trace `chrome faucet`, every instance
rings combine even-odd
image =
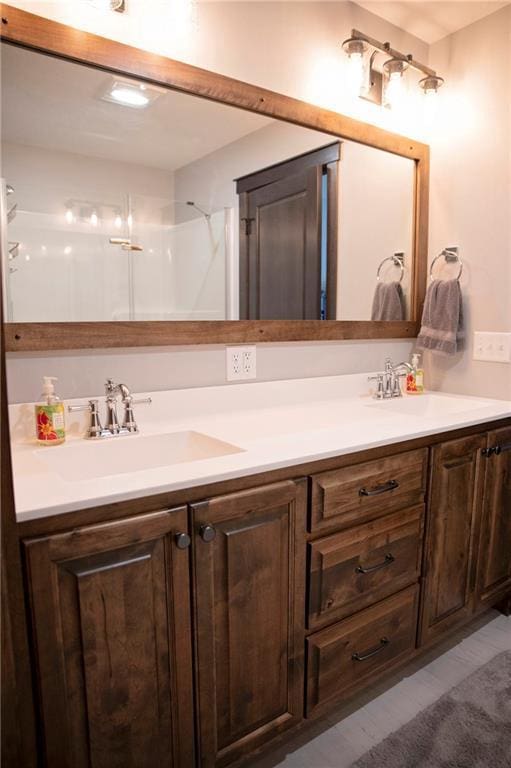
[[[400,377],[408,373],[413,371],[413,366],[407,362],[402,362],[397,364],[393,364],[389,357],[385,359],[385,368],[384,372],[368,377],[369,381],[377,380],[377,386],[374,395],[374,399],[390,399],[402,396],[400,381]]]
[[[137,433],[139,429],[134,417],[133,404],[148,404],[152,402],[151,398],[145,398],[134,400],[128,387],[124,384],[115,384],[112,379],[107,379],[105,384],[106,406],[106,426],[102,427],[100,419],[97,399],[89,400],[87,405],[68,406],[68,412],[83,411],[88,410],[90,414],[90,422],[85,437],[90,439],[105,438]],[[124,416],[120,425],[117,413],[117,398],[119,394],[124,407]]]

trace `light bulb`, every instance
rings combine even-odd
[[[133,218],[131,214],[129,214],[127,218],[127,223],[130,228],[132,227],[133,222]]]
[[[70,255],[72,251],[71,245],[70,247],[69,245],[64,248],[64,254],[66,255]]]
[[[351,94],[355,95],[359,95],[364,83],[365,66],[363,53],[355,52],[349,55],[347,77],[348,88]]]
[[[429,75],[422,79],[419,84],[424,92],[424,119],[427,125],[431,126],[435,119],[438,108],[438,97],[437,99],[438,90],[444,83],[444,79],[436,75]]]
[[[95,227],[98,225],[98,217],[96,212],[94,211],[93,211],[90,217],[90,224]]]
[[[111,98],[117,102],[124,105],[134,107],[145,107],[149,102],[149,97],[144,94],[141,89],[137,89],[132,87],[124,87],[118,86],[111,91],[110,94]]]
[[[120,215],[116,215],[115,219],[114,220],[114,226],[118,229],[120,229],[122,226],[122,219]]]
[[[66,222],[69,224],[73,223],[74,219],[73,211],[69,208],[66,211],[65,216]]]
[[[408,66],[408,62],[399,58],[391,58],[383,64],[383,68],[385,77],[384,84],[384,105],[394,109],[402,106],[405,89],[403,74],[406,70]]]
[[[425,92],[423,103],[424,107],[424,119],[426,124],[430,126],[434,123],[438,110],[438,103],[437,92],[434,90]]]
[[[89,3],[94,7],[101,11],[106,11],[115,10],[121,7],[122,3],[122,0],[89,0]]]
[[[347,90],[353,95],[360,96],[366,77],[366,65],[365,54],[368,49],[368,44],[363,38],[357,37],[351,37],[343,41],[342,48],[348,57],[347,68],[347,78],[346,76]]]
[[[403,82],[401,73],[394,72],[390,74],[385,91],[385,101],[388,106],[393,107],[397,107],[401,101],[403,96]]]

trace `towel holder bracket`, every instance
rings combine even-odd
[[[457,262],[459,265],[459,270],[456,279],[459,280],[463,271],[463,262],[459,254],[459,246],[451,246],[443,249],[431,262],[429,273],[430,279],[433,280],[433,268],[435,264],[439,259],[444,258],[446,263],[453,263]]]
[[[401,270],[399,281],[401,284],[404,274],[404,259],[405,255],[404,252],[395,252],[392,256],[386,257],[380,262],[377,272],[377,281],[381,281],[381,271],[384,264],[391,261],[397,267]]]

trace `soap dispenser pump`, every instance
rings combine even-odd
[[[35,418],[37,442],[42,445],[57,445],[63,443],[65,439],[64,405],[60,398],[55,394],[55,387],[56,377],[46,376],[43,379],[43,389],[40,402],[35,404]]]

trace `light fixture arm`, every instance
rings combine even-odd
[[[351,37],[359,39],[364,41],[374,48],[384,53],[388,54],[393,58],[400,59],[411,67],[430,77],[437,77],[436,71],[429,67],[415,60],[411,54],[404,54],[396,49],[393,49],[388,42],[382,42],[363,33],[356,29],[352,29]],[[373,55],[371,58],[371,65],[373,60]]]

